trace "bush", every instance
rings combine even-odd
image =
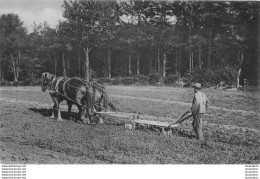
[[[123,85],[131,85],[135,83],[136,81],[137,80],[133,77],[124,77],[124,79],[123,77],[121,81]]]
[[[140,75],[141,74],[133,76],[137,79],[136,80],[135,85],[140,85],[144,86],[149,85],[149,77],[148,76]]]
[[[181,77],[180,73],[176,73],[174,74],[170,74],[166,76],[168,77],[164,78],[164,84],[168,85],[172,85],[176,84],[176,80],[177,82]]]
[[[204,71],[204,78],[203,82],[207,82],[211,84],[217,84],[218,82],[216,81],[220,81],[220,80],[217,74],[213,71],[209,69],[208,69]]]
[[[31,86],[32,85],[32,81],[28,78],[22,81],[18,81],[18,86]]]
[[[137,75],[133,76],[125,77],[107,78],[101,78],[95,79],[96,82],[102,84],[118,85],[122,84],[123,85],[149,85],[149,78],[147,76],[141,75]]]
[[[110,83],[110,84],[115,85],[123,84],[122,83],[121,78],[119,77],[115,78],[111,78]]]
[[[158,85],[158,83],[163,81],[163,77],[159,74],[157,73],[153,73],[148,75],[149,80],[149,84],[152,85]]]
[[[227,84],[232,85],[236,85],[237,71],[237,67],[227,66],[223,67],[217,67],[217,68],[213,70],[209,69],[204,70],[204,71],[197,69],[196,69],[193,71],[189,71],[185,72],[184,77],[187,81],[185,82],[188,83],[198,82],[204,85],[205,86],[215,85],[220,83],[220,81],[224,81]]]
[[[236,85],[237,75],[238,71],[237,73],[237,67],[235,66],[236,67],[230,66],[228,65],[223,68],[219,68],[216,70],[217,78],[216,80],[215,78],[215,82],[219,83],[221,81],[225,81],[227,84],[232,85]]]
[[[94,79],[94,81],[100,84],[111,84],[111,78],[107,78],[101,77],[100,78]]]
[[[31,82],[32,87],[33,86],[37,86],[41,85],[42,81],[41,83],[41,79],[37,79]]]
[[[0,86],[11,86],[11,83],[8,81],[4,80],[0,82]]]
[[[173,86],[175,85],[179,86],[178,82],[182,82],[185,83],[184,87],[189,87],[192,83],[197,82],[201,83],[203,87],[209,87],[217,84],[221,81],[223,81],[227,84],[231,85],[235,85],[236,84],[237,72],[237,67],[227,66],[225,67],[217,67],[217,68],[213,70],[209,69],[203,70],[196,69],[193,71],[187,71],[185,72],[183,77],[181,77],[180,73],[173,74],[169,74],[166,78],[163,78],[160,74],[154,73],[147,75],[149,76],[139,75],[131,76],[127,77],[105,78],[100,78],[96,79],[97,82],[102,84],[121,85],[119,84],[126,85],[154,85],[159,86],[157,85],[164,84]]]

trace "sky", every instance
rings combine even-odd
[[[58,23],[59,20],[63,20],[62,14],[63,10],[62,6],[63,2],[63,0],[0,0],[0,15],[9,13],[13,13],[19,15],[20,18],[24,23],[28,30],[28,32],[32,32],[32,28],[34,21],[36,24],[43,23],[45,20],[51,27],[55,27]]]

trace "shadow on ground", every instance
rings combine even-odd
[[[51,117],[52,113],[52,109],[40,108],[41,109],[37,108],[29,108],[29,110],[34,112],[37,113],[41,114],[44,117]],[[70,120],[75,122],[76,123],[83,123],[82,120],[80,120],[79,114],[74,112],[71,112],[71,118]],[[68,120],[68,112],[65,111],[61,111],[61,116],[63,120]],[[92,120],[92,121],[94,124],[97,123],[97,119],[95,118],[93,119]],[[57,111],[55,111],[55,120],[57,117]]]

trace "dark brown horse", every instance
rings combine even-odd
[[[112,111],[116,111],[116,109],[114,105],[110,102],[107,90],[106,90],[105,86],[102,85],[93,81],[90,82],[91,91],[90,89],[92,96],[92,100],[95,111],[99,112],[102,111],[106,111],[110,110]]]
[[[62,120],[59,108],[59,103],[64,100],[68,101],[67,102],[68,108],[68,119],[70,119],[71,115],[71,109],[73,104],[77,106],[79,111],[79,115],[84,124],[90,124],[91,120],[91,118],[93,115],[93,105],[92,98],[90,92],[91,87],[89,82],[87,83],[77,78],[56,77],[55,75],[48,72],[44,72],[43,74],[42,72],[42,83],[41,87],[43,92],[44,92],[49,89],[49,92],[54,102],[52,115],[51,118],[54,118],[54,111],[57,110],[58,112],[58,116],[57,120],[62,122]]]

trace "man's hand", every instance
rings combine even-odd
[[[191,109],[190,109],[185,113],[187,114],[192,113]]]
[[[190,109],[184,113],[175,123],[176,124],[178,124],[184,116],[185,116],[190,113],[191,113],[191,110]]]

